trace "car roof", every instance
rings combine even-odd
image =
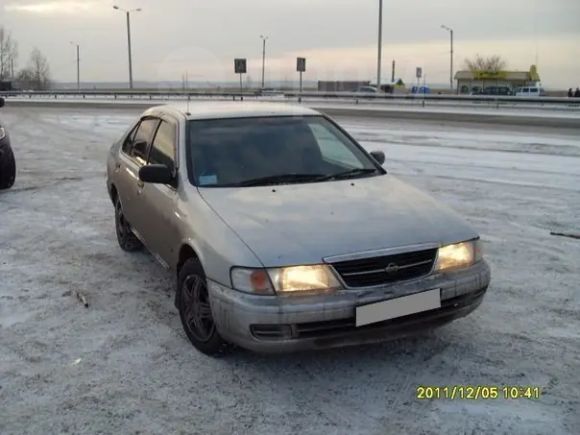
[[[218,119],[264,117],[299,116],[315,116],[321,114],[313,109],[297,105],[276,103],[259,102],[237,101],[225,102],[205,101],[203,102],[175,103],[154,107],[145,111],[144,116],[150,115],[171,114],[178,115],[189,120]]]

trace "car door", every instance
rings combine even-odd
[[[164,265],[168,266],[175,254],[180,242],[178,221],[176,215],[177,189],[177,183],[169,184],[159,184],[145,183],[140,189],[139,213],[144,217],[141,221],[142,229],[142,234],[149,249]],[[160,164],[168,166],[176,177],[177,172],[177,122],[165,116],[161,122],[154,137],[150,150],[147,164]]]
[[[160,121],[158,118],[143,118],[132,133],[127,138],[122,147],[116,169],[118,173],[117,182],[117,188],[123,209],[123,213],[134,230],[141,236],[142,224],[141,226],[142,216],[138,213],[140,197],[140,193],[143,184],[139,179],[139,170],[146,162],[148,157],[149,149],[153,136],[156,131]]]

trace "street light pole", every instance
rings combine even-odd
[[[443,25],[440,27],[448,31],[450,34],[450,88],[453,92],[454,86],[453,80],[454,62],[454,31],[450,27]]]
[[[77,91],[80,91],[80,45],[71,41],[70,43],[75,46],[76,46],[76,56],[77,74]]]
[[[132,57],[131,35],[130,20],[130,12],[140,12],[141,10],[140,8],[131,10],[125,10],[116,5],[112,8],[126,13],[127,28],[128,48],[129,75],[129,85],[130,89],[133,89],[133,78]]]
[[[262,39],[263,43],[263,53],[262,72],[262,79],[261,86],[262,90],[264,89],[265,85],[265,66],[266,46],[266,42],[269,38],[270,37],[266,36],[261,35],[260,38]]]
[[[383,0],[379,0],[379,18],[378,41],[378,51],[377,74],[377,89],[381,90],[380,89],[381,85],[381,77],[382,55],[382,37],[383,15]]]
[[[133,89],[133,81],[132,60],[132,51],[131,42],[130,21],[130,12],[128,11],[126,12],[127,26],[128,47],[128,51],[129,73],[129,85],[130,89]]]

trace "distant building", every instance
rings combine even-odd
[[[500,71],[496,72],[482,71],[458,71],[455,76],[458,92],[462,94],[478,93],[488,87],[506,87],[513,91],[518,87],[531,86],[537,85],[541,81],[535,65],[532,65],[529,71]]]

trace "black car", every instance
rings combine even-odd
[[[15,180],[16,168],[14,156],[10,143],[9,137],[5,129],[0,124],[0,189],[7,189],[13,186]],[[0,107],[4,107],[4,99],[0,97]]]

